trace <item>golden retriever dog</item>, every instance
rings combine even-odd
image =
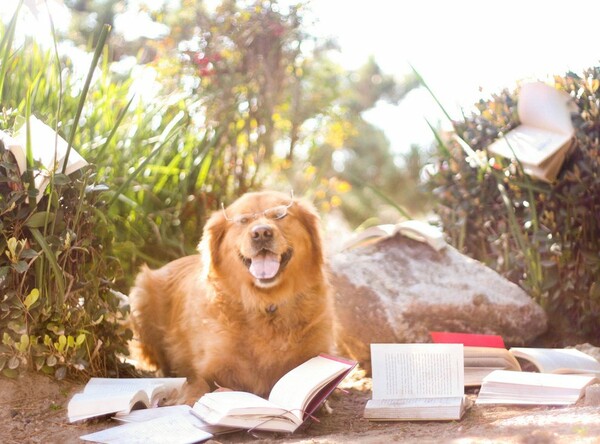
[[[186,376],[189,384],[188,401],[216,387],[247,391],[266,397],[276,381],[288,371],[321,352],[331,352],[334,342],[333,302],[326,276],[319,221],[316,211],[310,204],[278,192],[265,191],[245,194],[227,208],[213,214],[205,225],[198,254],[178,259],[155,271],[143,266],[130,293],[132,339],[132,351],[135,356],[160,369],[165,376]]]

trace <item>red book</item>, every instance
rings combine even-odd
[[[446,332],[436,332],[432,331],[430,333],[433,343],[458,343],[467,346],[489,347],[500,348],[506,348],[502,336],[497,335],[462,333]]]

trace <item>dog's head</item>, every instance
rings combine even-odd
[[[205,227],[200,249],[211,268],[218,278],[232,280],[239,286],[246,284],[265,292],[276,289],[284,285],[292,285],[296,290],[304,279],[304,286],[311,278],[310,274],[321,270],[323,263],[323,256],[318,216],[311,204],[295,199],[291,195],[270,191],[245,194],[228,207],[212,215]]]

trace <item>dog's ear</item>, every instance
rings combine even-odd
[[[198,249],[202,256],[205,264],[217,265],[221,261],[220,253],[220,249],[226,230],[227,222],[222,212],[221,211],[217,211],[210,216],[203,229],[203,234]]]
[[[324,256],[323,251],[321,231],[320,218],[314,206],[306,201],[300,200],[296,202],[297,207],[296,216],[306,229],[312,241],[312,248],[313,258],[318,261],[317,265],[322,265]]]

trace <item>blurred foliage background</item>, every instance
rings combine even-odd
[[[15,2],[15,18],[0,30],[0,128],[9,134],[30,115],[35,115],[72,143],[91,165],[69,177],[57,173],[37,206],[27,201],[32,170],[17,172],[12,155],[0,148],[0,296],[0,371],[11,377],[31,367],[61,377],[71,374],[115,374],[130,333],[125,325],[128,289],[141,263],[155,267],[195,250],[207,215],[247,191],[266,187],[294,191],[313,200],[325,217],[343,221],[350,227],[436,215],[450,243],[521,285],[566,327],[589,335],[598,334],[598,200],[597,139],[598,125],[596,72],[557,78],[557,86],[571,93],[579,104],[578,147],[556,185],[531,183],[512,164],[498,170],[476,166],[465,152],[442,134],[437,147],[414,147],[406,154],[393,153],[383,132],[364,118],[364,113],[381,101],[397,103],[421,83],[416,73],[399,79],[384,73],[373,58],[351,72],[335,63],[336,43],[307,33],[307,4],[284,6],[276,1],[243,0],[160,2],[126,2],[122,0],[64,0],[70,11],[69,25],[43,41],[17,32],[49,11]],[[516,125],[516,92],[506,92],[477,104],[479,112],[455,124],[456,132],[485,157],[484,147],[500,133]],[[132,24],[116,32],[110,28],[121,20]],[[508,207],[500,194],[499,182],[510,196]]]
[[[569,94],[577,110],[571,114],[575,131],[575,142],[556,181],[549,183],[534,180],[524,174],[519,164],[488,155],[486,148],[498,137],[519,124],[517,109],[518,91],[505,90],[476,104],[477,112],[460,122],[454,122],[455,131],[471,148],[467,151],[454,139],[450,138],[438,146],[438,155],[426,185],[436,197],[437,204],[435,208],[449,241],[466,254],[483,262],[519,285],[546,310],[550,319],[549,336],[555,340],[567,334],[596,341],[600,334],[600,196],[600,69],[595,66],[578,75],[572,72],[554,78],[554,87]]]

